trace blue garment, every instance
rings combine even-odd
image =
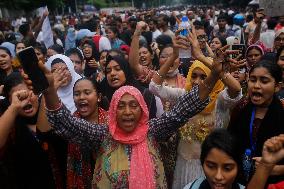
[[[117,38],[114,40],[110,41],[111,43],[111,48],[114,49],[120,49],[121,44],[122,45],[125,45],[125,42]]]
[[[75,48],[76,47],[76,43],[75,42],[76,38],[75,29],[73,28],[69,28],[67,32],[66,38],[65,41],[65,49],[66,51],[71,48]]]

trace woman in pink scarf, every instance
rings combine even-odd
[[[149,119],[148,110],[142,94],[136,88],[128,86],[124,86],[118,89],[114,94],[110,106],[109,115],[110,119],[108,128],[95,123],[91,123],[72,115],[60,101],[54,88],[53,78],[51,73],[42,67],[45,74],[49,81],[49,87],[44,94],[46,102],[47,114],[49,121],[57,134],[69,140],[84,146],[98,146],[98,152],[93,181],[93,188],[119,188],[142,189],[167,188],[163,166],[158,149],[157,141],[167,140],[176,130],[187,122],[189,118],[202,111],[208,103],[208,96],[217,81],[222,70],[222,63],[223,59],[216,59],[211,74],[198,86],[193,87],[191,91],[180,97],[177,103],[171,110],[164,114],[159,118]]]

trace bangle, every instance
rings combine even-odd
[[[156,70],[156,74],[162,79],[166,78],[162,75],[157,71]]]
[[[208,86],[203,80],[202,82],[206,89],[207,88],[210,92],[212,89],[212,87]]]
[[[220,79],[222,82],[229,77],[230,73],[227,72],[224,74],[223,75]]]
[[[61,100],[56,106],[57,107],[51,110],[46,107],[46,110],[50,112],[55,112],[59,110],[62,106],[63,105]]]

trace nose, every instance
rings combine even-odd
[[[195,85],[199,85],[201,81],[201,80],[202,79],[198,78],[192,83]]]
[[[255,88],[260,88],[261,84],[260,86],[260,81],[256,81],[254,87]]]
[[[131,110],[129,106],[127,106],[129,105],[125,106],[125,109],[124,114],[127,115],[131,114]]]
[[[217,169],[217,171],[215,175],[215,179],[216,181],[220,181],[224,178],[222,172],[222,170],[221,169]]]

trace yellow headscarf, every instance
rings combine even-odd
[[[215,106],[216,98],[217,100],[217,96],[224,88],[224,83],[223,85],[222,81],[218,80],[215,85],[210,94],[209,93],[210,101],[210,102],[202,112],[203,113],[210,113],[214,110]],[[210,74],[211,70],[201,62],[197,60],[195,60],[191,66],[188,72],[188,75],[187,75],[185,87],[186,91],[190,91],[192,87],[191,80],[192,73],[195,68],[199,68],[204,71],[207,76]]]

